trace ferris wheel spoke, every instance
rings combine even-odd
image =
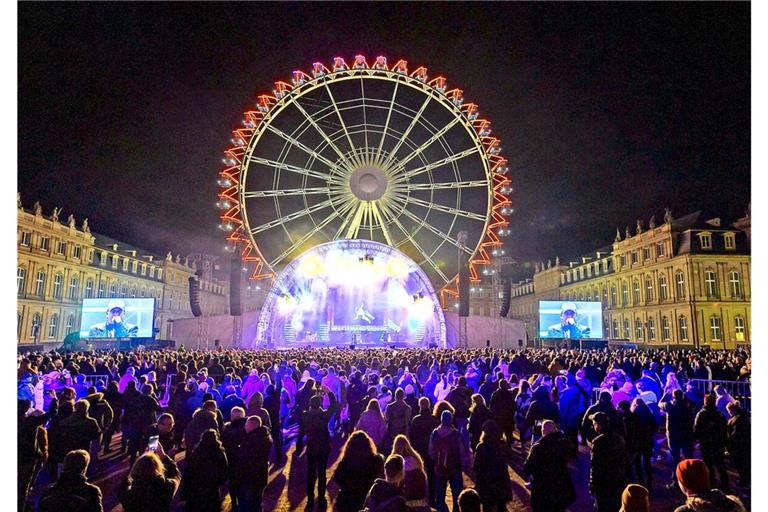
[[[485,215],[467,211],[456,208],[443,205],[437,203],[433,203],[411,196],[404,200],[408,203],[412,203],[426,208],[431,209],[474,220],[485,222],[486,218]]]
[[[393,181],[396,182],[401,182],[439,167],[456,161],[471,155],[479,151],[477,147],[474,147],[452,155],[450,155],[442,159],[420,167],[399,174]],[[484,180],[483,184],[488,185]]]
[[[376,202],[372,202],[371,208],[373,216],[378,222],[386,241],[390,245],[392,245],[392,240],[385,222],[385,219],[383,214],[377,206]]]
[[[408,138],[409,134],[419,121],[431,100],[433,96],[428,95],[418,111],[414,116],[405,132],[401,135],[400,139],[390,153],[386,163],[390,165],[393,161],[397,152],[402,145]]]
[[[346,162],[346,157],[344,154],[333,141],[317,123],[311,115],[303,108],[298,100],[297,100],[292,104],[296,107],[315,129],[324,140],[328,146],[332,148],[337,154],[340,158],[342,162]]]
[[[318,187],[314,188],[294,189],[276,189],[270,190],[248,191],[243,193],[243,197],[246,199],[257,198],[282,197],[286,196],[307,195],[313,195],[331,193],[335,190],[330,187]]]
[[[357,156],[356,148],[355,147],[340,111],[337,103],[326,81],[324,85],[326,91],[331,101],[332,106],[339,120],[340,124],[350,146],[350,159],[354,161],[357,166],[361,166],[363,165]]]
[[[376,152],[375,159],[374,161],[377,166],[381,165],[383,145],[385,140],[389,125],[392,113],[394,109],[395,101],[397,95],[398,87],[400,82],[396,81],[393,93],[391,98],[385,123],[381,136],[378,148]]]
[[[266,128],[298,148],[324,163],[330,169],[338,172],[339,170],[338,166],[333,162],[307,146],[295,138],[287,134],[281,130],[269,124]]]
[[[471,181],[449,182],[409,184],[392,184],[392,190],[396,192],[406,192],[427,190],[459,189],[477,187],[488,187],[488,182],[484,180],[473,180]]]
[[[472,251],[465,246],[460,244],[457,240],[435,227],[424,219],[420,218],[408,210],[403,208],[403,213],[410,218],[421,225],[422,225],[437,236],[448,242],[470,255],[472,254]]]
[[[249,161],[266,166],[288,171],[294,173],[312,177],[329,182],[338,184],[342,183],[339,178],[327,173],[303,168],[282,162],[255,156],[251,156]]]
[[[352,238],[357,238],[360,226],[368,208],[367,201],[360,201],[356,210],[350,221],[345,238],[349,239]]]
[[[423,144],[419,146],[411,153],[403,159],[398,162],[398,167],[403,167],[411,160],[420,154],[432,144],[439,139],[452,128],[461,121],[461,117],[456,117],[446,125]]]
[[[334,206],[334,204],[344,200],[343,198],[335,198],[333,199],[329,199],[302,210],[297,211],[285,216],[278,218],[254,228],[249,231],[253,235],[272,229],[286,223],[323,209]]]

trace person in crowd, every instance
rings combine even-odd
[[[328,459],[330,452],[330,437],[328,427],[330,419],[335,413],[338,405],[334,393],[328,388],[322,385],[321,390],[329,400],[330,404],[327,410],[322,408],[323,397],[318,394],[311,396],[309,410],[303,414],[302,421],[307,438],[307,463],[308,467],[307,490],[307,499],[309,507],[314,501],[315,485],[317,481],[318,505],[323,508],[327,503],[325,496],[326,490],[326,474]]]
[[[397,435],[407,435],[412,413],[410,406],[405,401],[405,393],[402,388],[398,388],[395,393],[395,400],[386,407],[385,414],[385,419],[387,428],[386,433],[385,442],[387,446],[391,445]]]
[[[651,512],[650,503],[650,497],[648,489],[642,485],[634,484],[629,484],[624,490],[621,497],[621,508],[618,512]]]
[[[263,406],[264,399],[261,392],[257,392],[252,394],[246,409],[246,415],[249,416],[257,415],[262,421],[262,425],[268,428],[271,428],[271,420],[268,411]]]
[[[511,482],[508,470],[508,462],[511,457],[510,451],[503,439],[501,431],[498,425],[494,420],[490,419],[483,424],[481,438],[474,455],[473,468],[476,486],[475,488],[479,494],[485,511],[506,512],[506,503],[512,499]]]
[[[590,405],[591,399],[585,390],[578,385],[575,375],[568,373],[566,378],[567,386],[559,398],[559,408],[563,429],[566,435],[572,439],[574,446],[578,444],[578,435],[585,411]]]
[[[87,481],[86,474],[90,460],[89,452],[78,449],[69,452],[64,459],[62,473],[57,482],[43,492],[38,504],[37,512],[103,512],[101,489]]]
[[[626,427],[627,433],[626,444],[633,470],[639,482],[647,488],[651,490],[653,474],[651,458],[655,444],[655,437],[658,427],[656,420],[644,400],[639,397],[634,399],[631,405],[630,412],[626,419]]]
[[[481,500],[479,495],[474,488],[463,489],[458,498],[458,512],[481,512]]]
[[[597,512],[613,512],[620,508],[621,495],[626,484],[626,477],[628,457],[624,440],[620,435],[610,428],[610,421],[608,415],[602,412],[598,412],[590,416],[596,435],[591,444],[591,457],[589,487],[590,492],[595,499]]]
[[[728,441],[726,420],[717,408],[715,395],[705,395],[704,406],[697,414],[694,423],[694,439],[698,440],[702,457],[709,470],[711,481],[710,488],[719,488],[725,492],[729,492],[729,479],[724,459]],[[716,470],[719,478],[719,487],[715,476]]]
[[[702,459],[686,459],[679,462],[676,468],[676,478],[680,489],[686,497],[685,503],[675,509],[675,512],[746,512],[746,508],[738,497],[732,495],[728,495],[721,490],[711,488],[709,469]]]
[[[245,402],[237,393],[236,388],[232,385],[228,385],[224,391],[224,396],[221,402],[220,407],[224,421],[228,423],[231,419],[230,415],[232,408],[239,407],[245,410]]]
[[[440,426],[433,431],[430,437],[429,448],[429,453],[435,464],[435,492],[436,508],[441,512],[448,512],[445,500],[447,487],[450,485],[454,503],[452,508],[457,509],[457,500],[463,486],[463,479],[462,475],[463,469],[469,466],[468,461],[469,455],[460,432],[453,426],[453,413],[447,410],[441,413],[440,420]]]
[[[472,396],[472,407],[470,410],[470,415],[468,429],[470,436],[470,447],[474,453],[480,441],[480,438],[483,430],[483,426],[488,420],[492,420],[494,416],[491,410],[486,406],[485,401],[482,395],[477,393]]]
[[[467,430],[468,419],[470,415],[470,409],[472,405],[472,390],[468,387],[466,377],[460,376],[457,380],[457,385],[451,389],[445,399],[453,406],[455,411],[454,416],[454,423],[460,432],[465,433]]]
[[[220,487],[227,481],[228,473],[228,461],[216,429],[209,429],[202,433],[198,443],[188,455],[186,467],[182,481],[182,500],[186,502],[186,512],[219,512],[221,507]]]
[[[438,402],[446,399],[451,389],[447,374],[443,373],[440,377],[434,388],[434,397],[436,402]]]
[[[376,479],[383,476],[384,458],[379,454],[372,439],[365,431],[357,430],[350,435],[341,451],[340,460],[334,473],[333,480],[340,489],[335,503],[336,511],[341,512],[358,512],[363,506],[367,494]]]
[[[149,426],[146,432],[143,446],[148,446],[150,438],[157,436],[158,438],[158,442],[163,445],[164,451],[172,456],[174,453],[175,436],[174,427],[174,417],[169,413],[163,413],[158,417],[157,422]]]
[[[731,403],[735,402],[735,400],[729,393],[726,387],[722,385],[716,385],[714,389],[716,400],[716,406],[717,410],[721,413],[726,420],[726,421],[731,418],[727,410],[727,406]]]
[[[67,452],[80,449],[90,452],[92,443],[99,440],[101,431],[98,422],[89,414],[90,404],[87,400],[82,399],[75,402],[73,413],[61,423],[63,431],[63,435],[65,450]]]
[[[261,419],[257,416],[252,416],[247,418],[244,429],[244,435],[236,449],[234,458],[230,460],[230,466],[235,469],[230,471],[230,494],[234,494],[233,504],[242,512],[250,511],[261,512],[263,492],[268,482],[269,455],[272,445],[272,440],[268,429],[261,424]]]
[[[681,452],[684,459],[692,458],[693,454],[693,441],[694,415],[691,402],[685,396],[681,389],[673,391],[673,401],[662,404],[661,410],[666,414],[666,430],[669,449],[673,459],[673,467],[676,468],[678,463],[681,459]],[[673,488],[677,486],[676,477],[676,472],[673,468],[672,483],[666,487]]]
[[[237,406],[230,411],[230,421],[226,423],[222,430],[221,439],[225,452],[227,456],[230,482],[229,493],[233,504],[237,504],[237,496],[236,489],[233,483],[236,479],[237,464],[234,463],[241,442],[246,433],[245,427],[247,420],[244,408]]]
[[[739,480],[738,485],[742,487],[749,487],[751,478],[751,421],[749,413],[741,407],[738,402],[733,402],[727,405],[730,418],[727,425],[728,433],[728,450],[739,476]]]
[[[514,394],[510,391],[508,381],[503,379],[499,381],[498,389],[492,393],[490,404],[490,409],[494,418],[504,434],[508,446],[512,446],[514,432],[516,424],[516,399]],[[521,444],[524,443],[521,432]]]
[[[431,412],[430,407],[430,399],[422,396],[419,400],[419,414],[414,417],[411,421],[410,430],[410,440],[413,447],[423,460],[425,472],[427,477],[428,491],[428,502],[430,506],[434,507],[435,503],[435,491],[434,462],[429,452],[429,441],[431,434],[439,425],[440,421],[436,415]]]
[[[17,480],[18,484],[17,497],[18,502],[17,509],[22,512],[27,511],[27,501],[32,487],[48,457],[48,433],[44,426],[48,420],[56,415],[58,407],[58,402],[54,397],[47,413],[39,410],[30,408],[30,399],[18,399],[17,404]]]
[[[599,393],[598,401],[586,410],[582,424],[582,431],[585,436],[588,443],[592,441],[597,435],[593,427],[593,422],[590,417],[598,412],[602,412],[610,417],[608,418],[615,417],[616,411],[612,403],[612,396],[610,392],[606,390],[604,390]]]
[[[276,463],[280,463],[283,459],[283,443],[281,415],[281,395],[280,390],[273,384],[267,387],[264,403],[264,407],[268,412],[270,420],[270,432],[273,443],[275,454],[275,459]]]
[[[377,478],[371,487],[364,501],[365,509],[374,512],[406,512],[408,509],[405,498],[402,493],[401,486],[404,475],[404,462],[403,457],[397,454],[392,454],[386,460],[384,466],[384,478]]]
[[[545,420],[542,424],[542,437],[532,447],[523,467],[523,472],[531,477],[531,506],[533,512],[563,512],[576,500],[576,493],[567,464],[568,453],[573,451],[568,438],[557,429],[557,425],[552,420]]]
[[[159,443],[156,451],[148,451],[138,457],[131,470],[129,475],[123,483],[119,492],[120,501],[125,512],[169,512],[172,500],[181,482],[181,475],[175,461],[166,454]]]
[[[215,413],[216,406],[215,402],[211,400],[204,403],[200,409],[196,410],[184,433],[184,443],[187,450],[192,450],[198,444],[201,437],[204,432],[210,429],[218,430],[218,425]]]
[[[373,440],[377,448],[384,446],[387,430],[386,420],[382,414],[378,401],[374,398],[369,400],[367,408],[361,415],[356,425],[356,429],[365,431]]]
[[[102,440],[103,452],[108,455],[111,451],[111,442],[114,435],[120,428],[121,420],[123,412],[123,396],[119,391],[117,381],[111,380],[108,385],[104,394],[104,398],[109,405],[113,412],[112,420],[105,428],[102,435]]]
[[[546,385],[540,385],[533,393],[533,400],[526,416],[526,421],[528,425],[532,430],[532,438],[534,442],[541,437],[541,424],[546,418],[560,424],[560,412],[558,406],[550,399],[550,395]]]
[[[427,479],[422,458],[415,450],[406,436],[402,434],[398,434],[395,438],[391,455],[399,455],[403,458],[404,464],[404,473],[402,483],[402,493],[409,507],[428,507]]]

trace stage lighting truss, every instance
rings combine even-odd
[[[223,159],[218,206],[222,211],[220,227],[227,233],[227,240],[240,251],[243,261],[252,264],[252,279],[273,278],[278,270],[312,246],[338,239],[366,238],[396,247],[422,266],[446,302],[447,295],[456,296],[459,256],[470,265],[470,280],[479,281],[478,268],[491,263],[491,252],[502,245],[500,238],[509,234],[507,217],[512,211],[509,196],[512,190],[499,139],[491,137],[490,122],[479,117],[477,104],[465,101],[462,89],[448,89],[445,77],[430,78],[424,66],[409,72],[406,61],[401,60],[390,66],[382,55],[371,64],[360,54],[349,64],[337,56],[330,67],[315,62],[310,73],[294,71],[290,82],[277,81],[271,94],[260,95],[254,108],[244,112],[243,126],[235,130]],[[469,234],[465,244],[456,239],[461,230]]]

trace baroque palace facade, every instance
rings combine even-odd
[[[689,345],[693,347],[730,348],[750,343],[750,308],[751,296],[750,275],[750,214],[729,225],[724,225],[719,218],[708,219],[698,211],[675,220],[667,209],[663,223],[656,225],[652,216],[647,230],[639,220],[633,234],[627,227],[623,237],[618,230],[613,244],[565,265],[557,258],[554,263],[538,264],[533,277],[512,285],[509,317],[525,321],[528,340],[540,339],[538,303],[542,300],[601,301],[603,311],[603,339],[649,345]]]
[[[81,303],[84,298],[139,297],[154,297],[156,304],[154,324],[157,339],[173,339],[173,319],[192,317],[189,299],[189,278],[197,271],[187,258],[173,257],[170,252],[164,257],[158,257],[146,251],[92,232],[86,218],[78,228],[73,214],[64,223],[59,220],[60,209],[55,208],[50,216],[44,216],[40,204],[36,202],[31,210],[24,209],[19,198],[17,216],[17,343],[59,343],[70,333],[80,330]],[[228,314],[229,282],[211,279],[200,279],[200,303],[205,315]]]

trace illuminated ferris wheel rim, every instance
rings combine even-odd
[[[295,218],[295,213],[260,226],[252,227],[247,204],[252,197],[278,197],[301,193],[301,189],[289,190],[253,191],[246,185],[252,162],[264,163],[254,155],[264,134],[273,133],[286,140],[280,155],[286,152],[289,143],[310,156],[309,162],[323,161],[329,172],[317,172],[308,165],[302,168],[271,160],[278,174],[282,170],[304,175],[303,184],[309,177],[326,180],[328,191],[334,185],[344,192],[343,198],[357,205],[345,211],[358,217],[364,206],[371,209],[371,219],[377,215],[388,243],[394,245],[386,233],[384,215],[375,211],[378,200],[384,210],[384,195],[392,190],[394,201],[403,201],[397,194],[404,185],[419,190],[429,190],[431,200],[435,189],[457,189],[457,202],[464,187],[485,187],[488,197],[481,215],[434,204],[422,206],[449,214],[460,214],[483,223],[481,233],[473,247],[462,247],[469,256],[471,279],[478,280],[476,266],[491,263],[487,248],[502,245],[497,235],[508,235],[506,215],[512,211],[506,194],[510,192],[507,162],[501,155],[499,140],[490,136],[490,122],[478,118],[477,105],[464,102],[462,90],[446,90],[444,77],[437,77],[427,82],[427,69],[422,66],[409,75],[405,61],[399,61],[389,70],[385,58],[378,57],[373,67],[369,67],[362,56],[357,56],[351,68],[340,58],[335,58],[332,72],[320,63],[313,64],[313,76],[294,70],[292,84],[277,81],[272,95],[259,95],[258,110],[245,112],[244,127],[234,131],[233,146],[226,151],[224,161],[229,167],[221,172],[223,183],[219,197],[224,209],[223,226],[232,230],[227,240],[242,245],[241,257],[256,264],[252,278],[275,277],[274,264],[299,249],[308,236],[295,243],[276,260],[270,262],[256,241],[255,235]],[[368,133],[379,133],[363,123],[367,143],[362,152],[355,147],[341,112],[347,107],[334,99],[330,86],[354,80],[372,80],[393,83],[394,89],[376,155],[368,154]],[[431,145],[439,141],[444,151],[452,150],[439,137],[455,126],[461,127],[472,143],[472,148],[416,168],[420,172],[405,171],[405,163],[394,156],[400,148],[413,143],[407,138],[417,121],[425,127],[429,120],[419,119],[429,103],[439,103],[453,119],[409,154],[407,162],[418,156],[424,162],[423,152]],[[450,163],[457,178],[456,162],[469,155],[479,156],[485,181],[433,182],[432,170]],[[272,124],[291,104],[307,117],[291,134],[283,132]],[[311,116],[297,101],[318,90],[325,90],[332,102]],[[426,96],[419,112],[395,103],[399,86],[404,86]],[[399,228],[407,238],[399,242],[411,241],[442,278],[442,289],[450,288],[456,277],[444,275],[426,253],[398,222]],[[405,134],[389,128],[391,114],[408,115],[407,110],[415,113]],[[304,134],[312,126],[321,137],[324,145],[322,150],[303,145],[296,133]],[[329,136],[317,123],[335,112],[341,128]],[[430,184],[413,185],[396,175],[398,168],[404,175],[428,173]],[[417,230],[424,228],[443,238],[432,255],[446,242],[461,249],[455,238],[437,231],[424,220]],[[385,138],[393,136],[391,132],[402,137],[389,156],[383,148]],[[362,177],[369,180],[367,192],[380,195],[372,201],[360,196]],[[336,144],[344,136],[353,151],[344,153]],[[330,147],[340,157],[334,162],[321,154]],[[362,98],[363,114],[378,100]],[[357,238],[357,230],[347,229],[346,238]],[[337,207],[333,200],[326,200],[322,205]],[[317,188],[303,193],[322,193]],[[380,192],[382,181],[386,192]],[[374,223],[370,222],[372,236]],[[336,238],[344,231],[339,229]]]

